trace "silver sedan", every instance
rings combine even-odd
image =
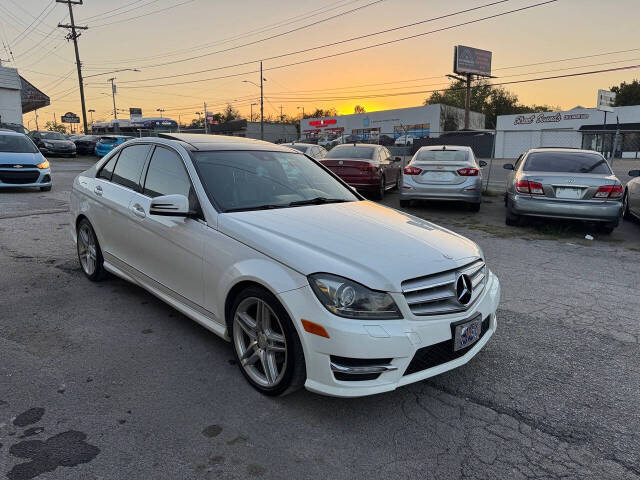
[[[587,150],[552,148],[539,148],[530,150],[519,158],[515,164],[505,164],[504,168],[511,171],[507,180],[505,199],[507,209],[506,220],[507,225],[518,225],[523,217],[544,217],[597,222],[600,230],[604,233],[610,233],[618,226],[623,207],[623,188],[604,157],[596,152]]]
[[[440,146],[421,147],[416,153],[408,165],[404,168],[402,186],[400,193],[400,205],[404,207],[409,205],[411,200],[440,200],[465,202],[474,211],[479,211],[481,202],[482,184],[482,176],[481,167],[487,166],[485,161],[477,161],[471,148],[466,146]]]
[[[634,218],[640,219],[640,170],[629,170],[628,175],[633,178],[626,185],[624,196],[624,217],[630,220]]]

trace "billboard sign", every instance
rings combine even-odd
[[[600,89],[598,91],[597,110],[608,112],[613,112],[614,110],[613,108],[615,104],[616,94],[610,91]]]
[[[132,120],[138,120],[142,119],[142,109],[140,108],[129,108],[130,118]]]
[[[454,47],[454,73],[466,75],[467,74],[473,74],[483,76],[491,76],[492,52],[473,48],[466,46],[459,45]]]
[[[75,114],[71,112],[68,112],[60,118],[63,123],[78,124],[80,123],[80,118]]]

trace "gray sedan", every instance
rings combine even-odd
[[[630,220],[634,218],[640,219],[640,170],[629,170],[628,175],[633,178],[626,184],[623,202],[624,208],[624,217]]]
[[[482,184],[482,175],[481,168],[487,164],[483,161],[477,161],[471,148],[467,146],[439,146],[420,147],[408,165],[404,168],[402,186],[400,193],[400,205],[404,207],[409,205],[411,200],[443,200],[458,201],[466,203],[472,211],[479,211],[481,202]]]
[[[523,216],[545,217],[596,222],[603,233],[610,233],[618,226],[623,207],[623,188],[604,157],[599,153],[587,150],[552,148],[531,149],[519,158],[515,165],[506,163],[503,168],[513,171],[508,175],[505,199],[507,209],[506,220],[507,225],[518,225]]]

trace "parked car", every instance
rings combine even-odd
[[[415,136],[409,135],[402,135],[397,138],[396,137],[395,144],[397,146],[406,146],[413,145],[413,143],[416,138]]]
[[[39,187],[41,191],[50,191],[52,185],[50,165],[48,160],[44,157],[30,138],[24,134],[11,131],[0,131],[0,188],[13,187]]]
[[[505,199],[507,209],[506,220],[507,225],[518,225],[523,217],[542,217],[589,221],[598,223],[600,232],[610,233],[618,226],[623,207],[623,188],[604,157],[595,151],[563,148],[539,148],[530,150],[520,157],[515,165],[505,163],[504,168],[511,171],[508,176]]]
[[[283,146],[287,146],[295,149],[317,160],[321,160],[327,155],[327,150],[323,147],[316,145],[312,144],[300,143],[284,143]]]
[[[394,138],[388,135],[383,134],[378,136],[378,141],[377,143],[384,146],[394,146],[395,142]]]
[[[44,155],[51,156],[59,156],[76,157],[76,147],[74,143],[66,138],[64,134],[54,131],[33,131],[28,134],[38,148]]]
[[[21,124],[12,123],[4,122],[0,122],[0,130],[8,130],[13,131],[18,133],[22,133],[27,135],[29,134],[29,130]]]
[[[398,187],[401,179],[401,158],[392,156],[387,148],[379,145],[361,144],[342,144],[334,147],[325,157],[322,164],[328,168],[350,185],[360,191],[370,193],[376,199],[382,199],[386,190]]]
[[[439,146],[420,147],[403,171],[402,186],[400,193],[400,206],[405,207],[409,206],[412,200],[439,200],[465,202],[472,211],[479,211],[482,197],[482,167],[486,166],[486,162],[477,160],[471,148],[466,146]]]
[[[626,184],[623,200],[623,208],[624,216],[627,220],[633,218],[640,219],[640,170],[629,170],[628,175],[633,178]]]
[[[74,180],[71,195],[71,229],[84,275],[96,282],[107,272],[136,283],[216,334],[231,341],[239,369],[252,386],[266,395],[279,395],[304,385],[310,391],[341,397],[361,396],[389,391],[463,365],[482,349],[496,329],[496,311],[500,296],[499,279],[488,269],[483,252],[475,243],[424,220],[363,199],[336,176],[301,153],[274,144],[233,137],[161,133],[163,138],[141,138],[122,144]]]
[[[93,155],[95,152],[95,148],[101,137],[97,135],[82,135],[72,138],[72,140],[76,146],[77,154],[82,155]]]
[[[109,136],[101,136],[98,142],[96,143],[94,151],[95,155],[99,157],[102,157],[118,146],[134,138],[130,136],[114,135]]]

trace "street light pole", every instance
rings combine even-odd
[[[263,98],[264,100],[263,91],[263,65],[261,60],[260,65],[260,107],[261,117],[260,124],[261,140],[264,140],[264,119]]]
[[[160,112],[160,118],[163,119],[163,114],[165,111],[165,109],[159,108],[156,111]]]
[[[93,113],[96,111],[93,109],[89,109],[88,112],[90,113],[91,117],[91,124],[93,125],[94,121],[93,123]]]

